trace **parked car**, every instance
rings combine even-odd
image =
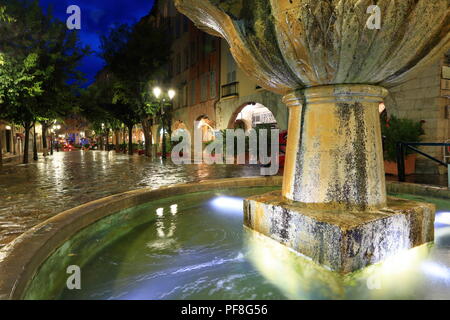
[[[68,143],[65,143],[63,146],[63,151],[71,151],[75,149],[73,145]]]

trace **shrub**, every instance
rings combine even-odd
[[[382,119],[382,132],[383,138],[384,160],[396,162],[396,148],[398,142],[420,142],[421,137],[424,133],[422,126],[423,122],[421,121],[415,121],[408,119],[401,119],[394,116],[391,116],[388,120]],[[408,149],[406,154],[412,154],[413,152]]]

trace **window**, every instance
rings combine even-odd
[[[173,39],[175,39],[177,34],[177,18],[176,16],[170,19],[171,20],[172,32]]]
[[[210,35],[206,34],[205,36],[205,40],[204,49],[206,54],[210,54],[211,52],[215,51],[215,37],[214,37]]]
[[[208,98],[208,93],[207,95],[208,89],[208,85],[209,75],[210,74],[206,73],[201,76],[201,102],[203,102],[207,100]]]
[[[191,53],[190,58],[191,66],[195,64],[197,61],[196,46],[196,42],[194,41],[192,42],[191,43]]]
[[[187,46],[184,51],[184,60],[185,64],[184,65],[184,70],[187,70],[189,67],[189,50]]]
[[[211,99],[216,98],[216,93],[217,89],[216,84],[216,78],[215,71],[211,71],[210,74],[210,97]]]
[[[236,63],[229,50],[227,52],[227,65],[228,69],[227,76],[227,83],[231,83],[236,82]]]
[[[180,37],[181,33],[181,21],[182,17],[179,13],[176,18],[176,38],[178,39]]]
[[[168,73],[169,77],[172,77],[173,75],[173,62],[172,58],[169,62],[168,69]]]
[[[192,80],[194,81],[191,81],[190,86],[190,105],[195,105],[196,99],[195,95],[196,91],[195,88],[195,84],[196,80]]]
[[[179,74],[181,71],[181,55],[179,54],[177,54],[176,61],[176,74]]]
[[[188,105],[188,86],[185,84],[182,89],[183,99],[181,101],[182,106],[185,107]]]
[[[184,32],[188,32],[189,22],[188,18],[185,16],[183,16],[183,30]]]
[[[182,84],[178,87],[178,92],[180,93],[176,96],[177,100],[177,107],[179,108],[186,107],[187,105],[187,86],[186,84]]]

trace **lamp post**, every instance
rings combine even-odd
[[[55,132],[60,130],[61,129],[61,125],[57,125],[55,124],[52,126],[51,133],[51,155],[53,155],[54,136]],[[57,148],[58,153],[59,152],[59,148]],[[54,122],[56,123],[56,121]]]
[[[53,151],[54,135],[54,130],[52,127],[50,130],[50,154],[53,155]]]
[[[108,146],[108,142],[109,138],[108,137],[106,132],[105,134],[105,125],[103,122],[101,125],[102,131],[101,139],[102,143],[103,146],[104,138],[105,136],[106,140],[106,146],[104,148],[105,151],[109,151]]]
[[[164,104],[167,100],[164,98],[162,89],[159,87],[154,87],[153,92],[154,96],[157,98],[160,105],[161,118],[162,124],[162,159],[166,159],[167,158],[166,151],[166,147],[165,126],[165,115]],[[171,89],[170,88],[167,92],[167,96],[169,99],[171,103],[176,94],[175,90]]]

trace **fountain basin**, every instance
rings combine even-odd
[[[354,287],[355,281],[364,285],[367,277],[372,279],[378,267],[374,266],[344,277],[321,267],[272,240],[242,226],[242,199],[237,209],[227,196],[245,197],[281,188],[281,177],[264,178],[229,179],[177,186],[155,190],[138,190],[95,201],[65,212],[30,230],[0,252],[0,291],[2,299],[171,299],[189,298],[212,299],[273,299],[324,298],[339,299],[368,297],[358,293],[359,287]],[[450,196],[445,189],[408,184],[388,183],[388,190],[398,193],[408,190],[412,193],[411,200],[425,201],[419,198],[422,194],[439,197]],[[82,272],[82,290],[67,291],[61,294],[67,278],[66,267],[73,264],[80,265]],[[430,250],[427,245],[406,252],[411,261],[402,258],[401,265],[388,269],[403,272],[405,268],[414,269],[417,265],[414,261],[423,260]],[[400,286],[402,293],[388,294],[383,291],[363,291],[372,298],[406,298],[418,291],[409,285]],[[216,273],[223,272],[223,278],[219,277],[210,280],[211,290],[199,292],[189,284],[195,283],[203,285],[208,274],[208,270]],[[434,254],[434,263],[446,255],[450,238],[437,236],[438,252]],[[104,277],[117,294],[107,295],[99,284]],[[391,287],[392,279],[386,279],[387,264],[382,263],[380,281]],[[170,294],[175,287],[183,287],[183,281],[188,281],[185,296]],[[159,251],[166,250],[159,245],[178,242],[177,250]],[[214,199],[216,209],[202,206],[200,202]],[[161,283],[170,287],[163,293],[155,296],[154,291],[161,287]],[[450,202],[443,200],[439,210],[450,211]],[[179,203],[179,214],[171,215],[172,203]],[[164,225],[165,236],[161,238],[158,231],[160,222]],[[138,284],[145,289],[146,295],[136,295]],[[177,229],[173,231],[174,239],[170,238],[172,218]],[[159,207],[164,207],[164,217],[158,217]],[[450,262],[445,259],[439,263],[450,268]],[[441,293],[449,292],[443,281]],[[405,279],[397,276],[393,277],[405,284]],[[430,288],[426,288],[427,296],[430,297]],[[440,286],[433,284],[433,290]]]

